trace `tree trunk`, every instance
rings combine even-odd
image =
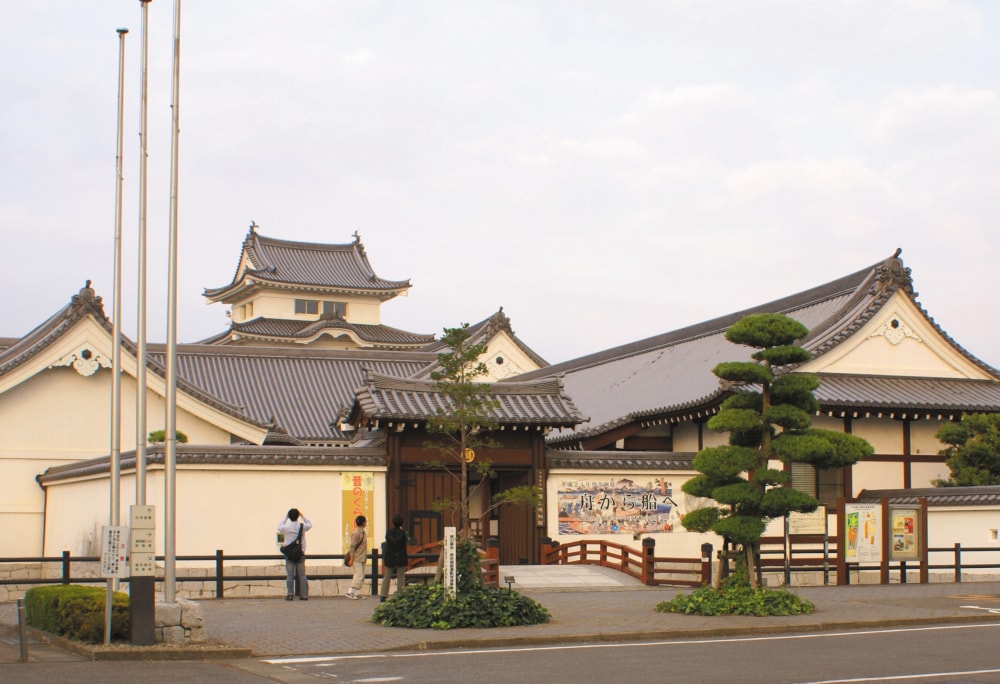
[[[750,587],[754,590],[758,589],[759,585],[757,579],[756,556],[756,544],[745,544],[743,548],[745,557],[746,568]]]

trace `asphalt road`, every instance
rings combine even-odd
[[[498,682],[544,682],[548,684],[576,684],[598,682],[630,682],[704,684],[735,682],[742,684],[820,684],[880,682],[933,684],[937,682],[1000,683],[1000,623],[976,623],[965,625],[945,625],[837,632],[663,640],[634,643],[604,643],[533,646],[492,649],[475,648],[418,652],[321,655],[253,660],[242,664],[250,672],[290,684],[311,681],[465,684],[471,681]]]

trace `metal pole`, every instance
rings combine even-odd
[[[177,249],[178,161],[179,113],[179,77],[181,0],[174,0],[172,101],[171,166],[169,225],[168,305],[166,377],[165,474],[165,545],[164,598],[166,603],[175,603],[176,559],[176,408],[177,364]]]
[[[140,0],[141,14],[140,138],[138,254],[138,272],[137,295],[138,304],[136,370],[137,393],[136,406],[136,431],[135,504],[143,507],[147,500],[147,367],[148,363],[147,330],[147,170],[148,150],[148,7],[150,0]],[[131,576],[129,590],[131,641],[134,645],[151,645],[155,643],[155,577],[151,575]]]
[[[29,662],[28,639],[26,627],[26,616],[25,599],[20,597],[17,601],[18,628],[19,642],[19,662]]]
[[[116,169],[116,190],[114,266],[113,334],[111,408],[110,501],[109,526],[113,527],[119,524],[120,498],[120,447],[121,413],[121,276],[122,250],[121,244],[122,204],[122,181],[124,94],[124,65],[126,28],[118,28],[119,44],[118,105]],[[111,637],[112,603],[116,580],[110,576],[107,581],[104,643],[110,643]]]
[[[139,181],[138,271],[137,295],[138,303],[137,356],[136,375],[137,383],[136,428],[136,464],[135,468],[136,488],[136,505],[146,505],[146,468],[147,454],[146,447],[147,425],[147,382],[146,371],[148,359],[147,338],[147,278],[146,271],[147,249],[147,177],[148,142],[147,131],[148,55],[148,5],[151,0],[140,0],[141,10],[140,154]]]

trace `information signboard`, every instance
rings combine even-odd
[[[442,582],[447,592],[454,598],[457,590],[457,536],[455,527],[444,527],[444,533],[443,546],[440,561],[442,569]]]
[[[102,526],[102,548],[100,576],[106,578],[128,578],[128,566],[127,561],[129,537],[129,528],[122,526]]]
[[[890,511],[891,531],[890,560],[919,560],[920,519],[919,510],[913,507],[901,507],[891,506]]]
[[[847,563],[880,563],[882,559],[881,506],[875,503],[845,503],[845,525],[844,558]]]

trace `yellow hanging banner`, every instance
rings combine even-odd
[[[343,542],[346,551],[351,534],[355,527],[355,520],[358,515],[364,515],[368,522],[367,546],[369,551],[373,548],[371,530],[371,526],[374,510],[374,474],[370,472],[360,473],[341,473],[342,499]]]

